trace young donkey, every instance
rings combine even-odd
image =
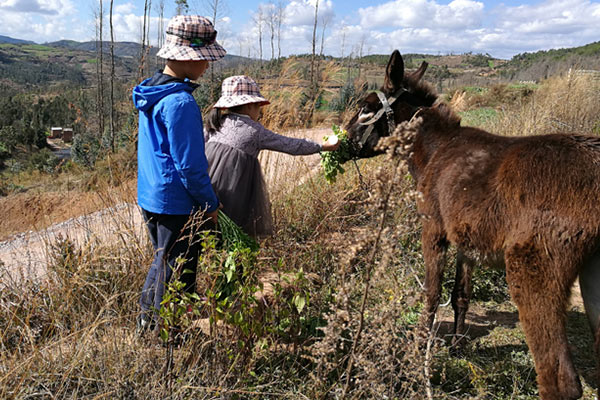
[[[426,267],[426,313],[431,324],[439,302],[446,248],[451,244],[456,245],[462,254],[472,251],[504,262],[510,294],[519,311],[519,316],[536,368],[540,397],[547,400],[578,399],[582,394],[582,388],[570,357],[565,328],[566,311],[572,286],[578,275],[586,311],[596,340],[596,351],[600,350],[600,210],[596,200],[600,189],[600,138],[590,136],[559,134],[524,137],[502,137],[474,128],[460,126],[460,119],[444,104],[418,109],[413,105],[403,104],[418,114],[411,122],[401,124],[399,130],[407,129],[414,133],[412,154],[409,160],[410,170],[422,195],[418,203],[419,212],[425,216],[423,222],[422,243]],[[349,136],[357,143],[364,135],[366,124],[384,105],[368,97],[348,128]],[[458,280],[453,296],[454,310],[467,309],[469,289],[461,289],[461,282],[468,285],[469,275]],[[400,84],[410,93],[413,89],[424,90],[417,81],[404,79]],[[392,125],[386,130],[380,125],[376,134],[386,136]],[[362,153],[373,155],[373,148]],[[393,104],[404,101],[399,97]]]

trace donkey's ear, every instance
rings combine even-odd
[[[416,81],[419,81],[423,76],[428,66],[428,63],[424,61],[423,61],[420,67],[415,71],[412,74]]]
[[[401,55],[398,50],[394,50],[389,60],[386,70],[384,85],[384,90],[390,92],[394,92],[402,86],[402,82],[404,77],[404,63]]]

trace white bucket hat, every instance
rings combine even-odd
[[[222,89],[221,96],[213,108],[229,108],[241,105],[255,103],[261,103],[261,105],[266,105],[271,103],[261,95],[258,85],[252,78],[242,75],[237,76],[232,76],[225,79],[222,84]]]
[[[192,61],[203,60],[214,61],[223,58],[226,53],[225,49],[216,42],[217,31],[214,29],[213,25],[207,18],[194,15],[179,15],[172,18],[167,26],[165,43],[156,55],[165,59],[183,61],[194,60]]]

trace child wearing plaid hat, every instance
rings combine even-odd
[[[233,76],[223,80],[221,97],[214,106],[207,118],[205,129],[206,153],[209,164],[209,173],[213,187],[223,206],[223,211],[249,234],[255,237],[272,234],[272,220],[269,200],[260,166],[257,158],[260,151],[264,149],[282,152],[292,155],[307,155],[325,151],[335,151],[340,143],[334,145],[326,143],[319,144],[310,140],[282,136],[267,129],[257,121],[260,114],[260,108],[270,103],[260,93],[258,86],[254,80],[246,76]]]
[[[170,280],[175,268],[179,268],[182,275],[178,278],[185,283],[187,292],[195,291],[196,270],[201,247],[196,235],[198,231],[214,228],[217,221],[217,211],[220,204],[210,182],[204,148],[203,123],[199,107],[191,94],[198,86],[191,82],[198,79],[207,69],[209,62],[223,58],[226,52],[216,41],[217,32],[209,20],[201,16],[188,15],[172,17],[167,27],[165,44],[157,55],[168,60],[164,70],[145,80],[133,89],[133,101],[139,112],[138,155],[138,202],[145,220],[155,252],[153,261],[146,278],[140,301],[141,313],[138,319],[138,331],[145,331],[157,325],[158,315],[166,285]],[[178,258],[186,259],[182,266],[175,263]],[[204,224],[196,222],[208,219]]]

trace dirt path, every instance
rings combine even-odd
[[[138,205],[123,203],[113,207],[67,220],[40,231],[31,231],[13,236],[11,239],[0,242],[0,263],[5,265],[1,271],[5,274],[0,277],[0,281],[20,280],[26,277],[34,279],[42,278],[46,273],[48,261],[52,259],[52,248],[59,242],[67,239],[80,248],[93,243],[105,243],[118,240],[122,232],[132,232],[136,235],[145,236],[146,232]]]
[[[65,194],[47,193],[20,193],[0,200],[0,207],[4,212],[4,217],[0,221],[0,246],[0,265],[5,265],[0,270],[0,284],[12,281],[17,281],[26,277],[35,279],[43,277],[46,273],[48,262],[51,258],[52,248],[58,241],[66,239],[81,247],[90,243],[106,243],[120,239],[122,232],[132,233],[139,237],[147,235],[139,209],[135,204],[123,203],[93,212],[104,201],[99,194],[89,193],[73,193]],[[263,151],[260,158],[269,190],[272,196],[285,189],[290,182],[297,184],[318,171],[319,155],[296,157],[280,153]],[[329,133],[331,129],[312,129],[286,132],[287,136],[307,138],[320,142],[323,136]]]

